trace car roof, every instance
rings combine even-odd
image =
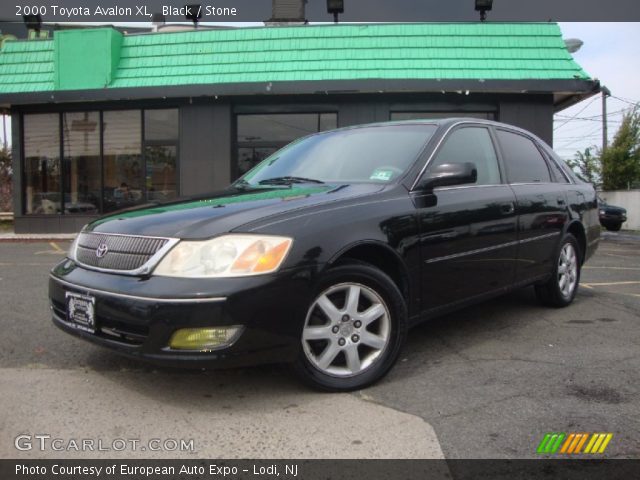
[[[363,124],[343,127],[336,130],[339,130],[390,125],[403,125],[414,124],[435,125],[441,127],[448,127],[461,122],[474,122],[472,123],[491,125],[497,127],[507,128],[511,130],[519,131],[528,135],[536,137],[533,133],[519,127],[512,125],[491,120],[474,117],[449,117],[445,118],[433,118],[398,120]]]

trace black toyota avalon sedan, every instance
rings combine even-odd
[[[594,252],[599,241],[598,204],[593,187],[578,180],[546,144],[526,131],[499,123],[468,118],[372,124],[315,134],[296,141],[267,158],[225,190],[211,195],[115,213],[86,225],[73,243],[67,258],[52,270],[48,284],[54,323],[64,331],[123,354],[169,366],[209,367],[290,361],[303,379],[319,389],[343,391],[365,387],[383,376],[396,361],[410,327],[428,318],[526,286],[533,286],[542,303],[556,308],[569,305],[576,295],[582,265]]]

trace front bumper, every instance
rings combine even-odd
[[[600,222],[604,222],[605,223],[609,222],[618,223],[623,223],[627,221],[627,217],[626,214],[623,214],[617,213],[615,214],[600,214],[599,216]]]
[[[143,278],[111,274],[84,269],[69,260],[65,260],[52,270],[49,281],[49,295],[53,321],[56,326],[69,333],[122,354],[166,366],[199,368],[237,366],[254,364],[292,361],[297,354],[307,306],[311,300],[311,286],[314,272],[307,269],[295,269],[257,277],[213,279],[181,279],[162,277]],[[177,329],[241,325],[244,329],[231,345],[207,352],[174,350],[168,347],[171,336]],[[90,333],[77,329],[67,319],[65,292],[89,295],[95,298],[96,333]]]

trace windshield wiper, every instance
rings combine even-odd
[[[262,180],[258,183],[261,185],[290,185],[296,183],[311,183],[322,184],[326,183],[320,180],[302,177],[292,176],[283,176],[281,177],[276,177]]]
[[[238,180],[232,184],[232,187],[242,189],[250,188],[252,186],[250,183],[243,179],[240,179]]]

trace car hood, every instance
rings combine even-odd
[[[602,205],[601,204],[600,209],[605,211],[608,214],[626,214],[626,209],[621,207],[610,205]]]
[[[85,231],[151,236],[197,239],[207,238],[237,229],[245,224],[273,216],[349,199],[378,192],[385,187],[380,184],[330,184],[314,185],[305,184],[285,187],[246,189],[231,189],[201,197],[186,199],[170,203],[149,205],[139,208],[122,211],[97,219],[85,227]]]

